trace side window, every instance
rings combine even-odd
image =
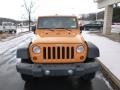
[[[98,21],[97,24],[101,24],[102,23]]]

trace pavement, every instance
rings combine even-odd
[[[89,31],[85,31],[84,33],[83,31],[83,35],[85,39],[85,40],[90,41],[93,43],[99,48],[100,52],[100,57],[98,58],[100,61],[101,62],[112,72],[115,77],[116,75],[116,79],[117,77],[119,81],[120,79],[120,43],[118,42],[113,41],[105,37],[94,35],[96,34],[89,34],[88,35]]]

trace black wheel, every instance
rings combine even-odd
[[[80,26],[80,30],[84,30],[84,26]]]
[[[22,74],[21,75],[22,80],[26,81],[27,82],[28,81],[32,81],[34,79],[33,76]]]
[[[29,75],[21,74],[21,78],[25,81],[31,81],[35,78],[33,76]],[[33,62],[29,59],[23,59],[22,58],[21,63],[27,63],[32,64]]]
[[[13,32],[16,33],[16,30]]]

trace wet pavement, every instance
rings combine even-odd
[[[80,80],[79,79],[74,77],[64,78],[46,78],[36,79],[31,82],[27,82],[25,83],[21,78],[19,73],[17,73],[16,68],[16,63],[20,61],[20,59],[17,59],[16,56],[16,48],[12,48],[8,50],[4,53],[0,54],[0,90],[69,90],[67,89],[72,90],[110,90],[108,83],[107,85],[105,79],[100,71],[98,72],[97,72],[96,76],[91,82],[87,82]],[[25,39],[24,37],[23,39]],[[12,41],[11,43],[13,43]]]
[[[60,78],[44,78],[37,80],[33,80],[35,81],[25,83],[25,85],[24,90],[110,90],[106,85],[104,81],[102,79],[98,78],[97,77],[90,82],[83,81],[78,79],[79,78],[75,78],[71,77],[73,78],[68,78],[64,79]],[[96,74],[99,75],[99,72]]]

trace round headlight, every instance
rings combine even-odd
[[[82,53],[84,51],[84,47],[83,46],[79,46],[78,48],[77,46],[77,51],[78,53]]]
[[[41,53],[40,52],[40,47],[38,46],[33,46],[33,48],[32,49],[35,54]]]

